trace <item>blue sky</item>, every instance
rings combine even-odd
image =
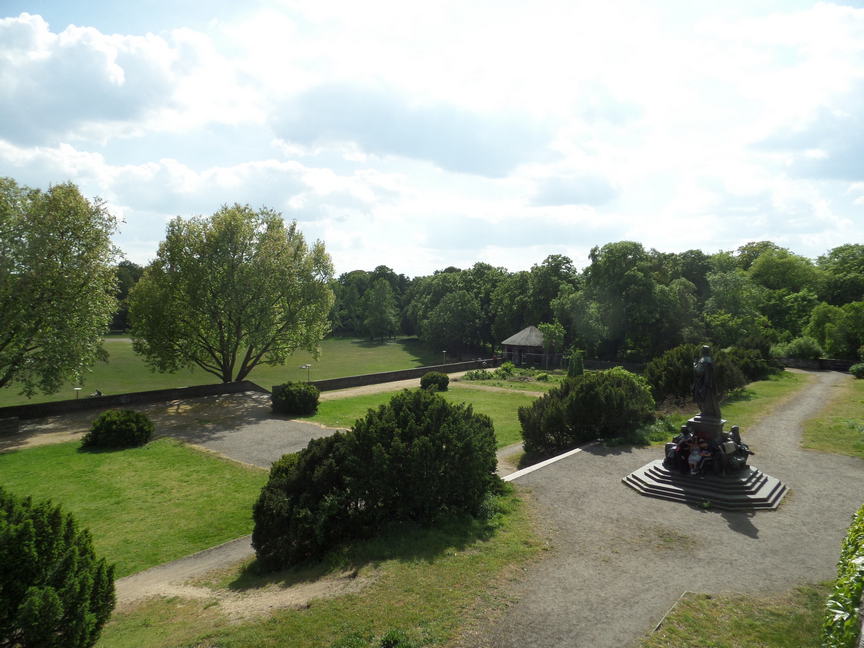
[[[101,196],[121,222],[116,242],[128,258],[142,264],[153,258],[168,218],[207,214],[232,201],[270,207],[297,221],[307,238],[323,240],[339,272],[385,264],[410,276],[484,261],[518,271],[552,254],[565,254],[584,266],[590,247],[627,238],[664,251],[733,249],[748,241],[770,239],[811,258],[843,243],[864,241],[864,3],[757,2],[578,2],[562,0],[454,2],[283,0],[246,2],[110,2],[0,0],[0,173],[34,187],[72,180],[90,197]]]

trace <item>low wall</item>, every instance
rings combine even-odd
[[[171,401],[205,396],[253,391],[268,393],[267,390],[250,381],[196,386],[93,397],[5,407],[0,409],[0,419],[32,419],[94,409],[109,409],[113,407]]]
[[[311,381],[320,391],[327,391],[367,385],[383,383],[422,377],[426,373],[433,371],[444,373],[453,373],[475,369],[496,367],[496,359],[479,360],[422,367],[394,371],[344,377],[324,380]]]
[[[834,359],[828,359],[822,358],[814,360],[793,358],[779,358],[778,360],[783,366],[800,369],[818,371],[829,371],[848,372],[850,368],[856,362],[852,360]]]

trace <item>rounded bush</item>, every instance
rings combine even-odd
[[[349,432],[311,441],[305,450],[276,462],[253,510],[255,524],[252,540],[260,566],[267,570],[281,569],[322,555],[340,542],[373,534],[395,520],[427,523],[446,511],[478,515],[486,495],[501,484],[496,472],[496,442],[491,420],[485,415],[475,414],[470,406],[452,404],[428,390],[405,390],[357,422]]]
[[[315,414],[318,408],[320,391],[316,386],[305,382],[288,382],[273,387],[271,395],[272,410],[274,413],[295,416],[306,416]]]
[[[693,364],[700,354],[701,345],[685,344],[674,348],[653,359],[646,365],[643,375],[651,388],[652,394],[657,401],[672,398],[682,403],[692,398],[692,386],[694,381]],[[722,395],[747,384],[748,379],[727,353],[721,350],[713,353],[715,383],[718,391]]]
[[[598,438],[627,437],[640,427],[653,421],[655,404],[648,385],[642,377],[617,367],[606,371],[585,372],[582,376],[565,379],[560,387],[555,388],[529,406],[519,408],[519,415],[526,453],[549,454],[569,449],[581,443]]]
[[[849,370],[852,375],[857,379],[861,379],[864,378],[864,363],[856,363],[851,366]]]
[[[439,372],[428,372],[421,377],[420,384],[421,388],[436,391],[447,391],[449,383],[449,378],[446,374]]]
[[[775,345],[771,348],[771,355],[776,358],[789,358],[814,360],[823,357],[824,353],[822,348],[814,338],[807,336],[803,336],[794,339],[789,342]]]
[[[497,378],[501,378],[505,379],[508,378],[514,374],[516,368],[514,364],[509,361],[504,361],[494,372],[494,376]]]
[[[743,348],[735,346],[725,350],[723,354],[724,359],[729,361],[739,368],[748,382],[763,380],[774,374],[779,373],[782,369],[773,361],[769,361],[761,354],[759,350],[750,348]]]
[[[154,425],[145,414],[131,410],[109,410],[100,414],[93,422],[90,429],[82,439],[81,448],[121,448],[141,446],[147,443],[151,438],[154,431]]]
[[[74,519],[49,502],[34,504],[30,498],[19,498],[0,488],[0,555],[4,567],[0,571],[0,645],[18,648],[82,648],[94,645],[115,604],[113,567],[95,556],[89,532],[78,527]]]

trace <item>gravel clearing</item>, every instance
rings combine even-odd
[[[757,453],[750,463],[784,482],[791,491],[778,510],[753,513],[711,511],[642,496],[621,483],[622,476],[658,457],[659,448],[625,449],[594,446],[513,482],[530,491],[553,547],[548,558],[531,567],[509,593],[514,603],[498,617],[471,628],[457,644],[464,647],[633,647],[663,616],[683,592],[779,592],[800,584],[833,579],[840,545],[852,515],[864,499],[864,462],[858,459],[803,450],[799,446],[803,422],[819,413],[848,375],[828,372],[812,374],[812,381],[752,429],[742,431],[743,438]]]

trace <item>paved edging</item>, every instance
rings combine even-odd
[[[585,448],[595,445],[597,441],[593,441],[589,443],[551,458],[512,473],[502,478],[505,481],[512,481],[526,475],[581,452]]]

